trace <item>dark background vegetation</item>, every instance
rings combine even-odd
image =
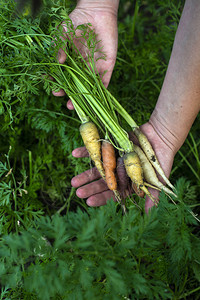
[[[176,206],[161,193],[161,205],[148,216],[144,215],[144,201],[134,196],[127,199],[128,215],[123,217],[120,207],[112,202],[101,208],[88,208],[84,199],[79,199],[70,183],[72,177],[90,168],[89,158],[75,159],[71,154],[73,149],[82,145],[76,114],[66,109],[67,97],[57,98],[43,90],[43,85],[35,86],[33,81],[25,85],[23,75],[17,79],[1,76],[5,60],[13,58],[1,54],[0,86],[0,235],[0,277],[1,299],[183,299],[199,299],[200,257],[199,224],[188,210],[192,210],[195,214],[199,213],[200,160],[199,151],[200,140],[199,135],[199,115],[196,119],[184,144],[176,156],[170,178],[177,188],[179,200]],[[120,0],[118,24],[119,34],[119,45],[117,59],[109,89],[134,118],[138,124],[144,124],[148,120],[155,105],[163,82],[177,27],[185,1],[176,0],[170,1],[159,0],[153,1],[132,1]],[[70,13],[74,6],[73,1],[44,1],[43,14],[52,14],[47,23],[40,24],[43,28],[53,26],[50,22],[57,13],[65,6]],[[6,26],[8,16],[6,12],[14,1],[6,1],[1,10],[2,16],[0,28],[2,35],[15,34],[14,28],[8,32]],[[22,30],[31,24],[37,27],[37,22],[30,16],[25,14],[20,20]],[[52,10],[45,8],[45,3],[52,6]]]

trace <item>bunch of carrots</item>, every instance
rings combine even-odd
[[[160,174],[170,188],[175,189],[166,177],[161,167],[154,151],[145,135],[137,128],[134,130],[140,142],[140,147],[134,144],[127,139],[127,149],[125,146],[120,150],[120,154],[123,160],[126,172],[128,176],[131,180],[133,189],[140,195],[144,195],[145,194],[151,198],[155,205],[157,205],[157,199],[154,198],[146,187],[150,187],[159,190],[163,190],[166,194],[170,194],[176,196],[173,191],[160,182],[156,174],[156,170]],[[97,126],[89,120],[82,123],[80,127],[80,132],[85,146],[88,151],[91,158],[103,179],[104,179],[109,189],[114,192],[115,197],[118,201],[122,201],[118,190],[116,173],[117,161],[115,147],[109,139],[105,139],[101,141]]]
[[[91,40],[90,38],[89,53],[85,59],[78,49],[73,45],[82,62],[84,67],[80,67],[79,65],[65,49],[68,63],[64,66],[67,76],[61,67],[58,75],[57,71],[51,75],[55,78],[56,82],[64,82],[63,88],[70,98],[81,121],[80,132],[85,146],[91,158],[103,179],[104,179],[109,189],[114,192],[115,197],[119,202],[121,199],[117,183],[116,171],[117,163],[117,156],[122,159],[126,172],[132,183],[133,188],[140,194],[149,196],[156,206],[158,202],[149,191],[148,187],[163,191],[168,194],[176,197],[173,186],[165,175],[161,167],[154,151],[150,143],[133,119],[109,91],[105,88],[99,75],[95,67],[95,54],[96,48],[91,46]],[[136,136],[139,142],[139,146],[130,141],[128,134],[120,125],[119,120],[119,115],[126,121]],[[167,186],[160,182],[157,176],[156,172],[162,177]],[[79,32],[79,38],[74,33],[73,38],[83,39]],[[96,38],[95,34],[90,28],[90,35],[92,31],[94,40]],[[69,22],[70,28],[72,33],[73,25]],[[84,47],[87,47],[86,40],[84,40]],[[116,155],[117,151],[120,154]]]
[[[25,69],[27,76],[33,76],[34,80],[43,78],[53,89],[63,89],[70,98],[81,122],[80,131],[81,136],[91,158],[100,174],[107,184],[108,188],[113,191],[117,200],[121,201],[116,175],[117,157],[123,162],[126,172],[132,183],[133,187],[150,197],[153,202],[157,205],[157,201],[149,191],[148,187],[162,190],[169,195],[177,196],[173,193],[174,188],[165,175],[162,169],[150,143],[133,119],[117,100],[104,86],[95,66],[97,56],[100,60],[105,58],[94,31],[89,25],[78,26],[75,30],[70,19],[68,19],[65,24],[68,34],[63,37],[63,27],[58,28],[52,44],[52,37],[44,34],[40,28],[38,32],[31,34],[22,34],[12,37],[12,41],[19,39],[20,43],[34,50],[35,55],[38,59],[25,64],[13,65],[12,69],[19,68]],[[121,127],[119,116],[125,120],[133,131],[139,142],[139,146],[134,144],[129,138],[128,133]],[[54,60],[60,48],[66,53],[67,59],[65,64],[60,64]],[[157,177],[156,172],[162,177],[167,186],[161,183]],[[83,51],[79,51],[81,45],[87,55],[83,56]],[[47,56],[44,50],[49,52]],[[31,75],[32,70],[36,73]]]

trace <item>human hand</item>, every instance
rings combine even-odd
[[[87,198],[86,202],[88,206],[101,206],[106,204],[107,200],[111,199],[111,198],[115,199],[113,192],[108,189],[106,184],[99,174],[96,168],[92,168],[72,178],[71,185],[77,189],[76,195],[81,198]],[[172,148],[168,144],[164,142],[154,129],[151,123],[146,123],[140,127],[144,134],[146,135],[150,142],[167,177],[169,177],[173,162],[175,154]],[[72,155],[78,158],[88,156],[87,150],[83,147],[73,150]],[[149,197],[146,197],[145,208],[146,214],[154,204]],[[149,189],[153,196],[158,199],[159,192],[153,189]],[[126,191],[126,195],[134,192],[130,187]],[[130,133],[130,139],[134,140],[136,138]],[[158,176],[159,180],[162,181],[162,179]]]
[[[99,47],[103,47],[103,51],[106,55],[106,60],[97,60],[96,64],[96,68],[98,72],[102,77],[103,73],[102,81],[106,88],[108,86],[116,60],[118,40],[117,17],[118,1],[116,0],[114,5],[112,1],[107,1],[104,5],[99,1],[79,1],[76,7],[69,16],[75,28],[81,24],[87,23],[91,23],[97,35],[97,39],[100,40]],[[64,50],[60,49],[58,55],[58,60],[61,64],[65,62],[66,58],[66,54]],[[65,96],[65,91],[61,90],[58,92],[52,92],[56,96]],[[85,55],[86,48],[81,45],[78,45],[79,51]],[[72,101],[68,100],[67,105],[68,109],[73,109]],[[63,21],[63,29],[66,34],[67,39],[67,29]],[[105,70],[107,72],[104,74]],[[96,59],[99,57],[95,57]]]

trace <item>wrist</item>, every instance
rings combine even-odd
[[[149,122],[160,139],[166,146],[169,149],[174,153],[174,156],[176,154],[182,145],[185,139],[185,136],[182,140],[181,135],[176,134],[176,132],[171,128],[171,124],[168,122],[166,117],[159,113],[159,111],[155,108],[150,118]]]
[[[91,10],[108,12],[113,14],[117,16],[118,12],[119,0],[79,0],[76,7],[80,9],[87,9]]]

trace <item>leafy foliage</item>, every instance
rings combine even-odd
[[[189,284],[194,285],[191,275],[199,279],[193,264],[200,255],[200,241],[194,233],[198,226],[194,217],[188,212],[187,207],[182,201],[176,206],[168,201],[162,193],[159,208],[153,209],[148,216],[144,216],[135,206],[124,217],[121,212],[111,200],[106,207],[95,209],[88,209],[87,213],[79,209],[75,212],[69,212],[67,216],[52,215],[52,217],[42,217],[35,222],[35,227],[31,227],[26,230],[22,230],[20,235],[15,234],[4,236],[0,242],[1,268],[1,284],[9,289],[6,295],[15,294],[16,288],[38,299],[55,299],[59,294],[62,299],[75,298],[83,299],[88,298],[122,299],[126,297],[133,299],[171,299],[173,294],[172,285],[174,288],[176,297],[181,296],[183,291]]]
[[[15,0],[11,0],[0,3],[0,119],[1,125],[0,134],[0,277],[1,299],[138,299],[175,299],[191,297],[198,299],[200,275],[200,253],[199,224],[193,214],[199,214],[200,161],[199,156],[199,115],[193,126],[190,135],[176,157],[171,179],[177,184],[178,200],[175,205],[162,194],[159,207],[146,216],[143,209],[144,203],[136,198],[137,203],[127,198],[127,215],[123,216],[121,210],[111,200],[106,207],[88,209],[84,200],[77,197],[70,183],[72,177],[86,170],[91,165],[88,158],[79,160],[72,157],[71,151],[82,144],[78,131],[79,123],[74,112],[67,112],[65,97],[56,98],[51,94],[52,82],[44,83],[42,76],[36,81],[36,77],[41,71],[41,67],[34,68],[33,63],[42,62],[43,56],[35,57],[37,40],[25,39],[26,33],[31,37],[36,33],[41,36],[41,32],[45,32],[53,36],[57,27],[74,7],[74,2],[46,0],[40,13],[34,19],[29,13],[21,14],[15,12]],[[157,99],[167,66],[177,26],[183,6],[183,1],[178,0],[134,1],[121,0],[119,12],[119,47],[117,60],[109,88],[121,103],[134,117],[138,124],[146,123]],[[42,42],[45,53],[53,56],[53,52],[49,52],[49,43]],[[27,71],[26,65],[32,63]]]
[[[69,208],[70,201],[75,198],[75,192],[70,183],[72,175],[78,174],[87,168],[89,160],[85,160],[80,166],[70,154],[73,149],[82,144],[78,129],[80,123],[73,112],[68,112],[66,108],[66,99],[53,97],[49,86],[48,95],[44,90],[42,76],[36,80],[36,69],[30,67],[26,69],[27,64],[39,61],[42,57],[35,57],[36,47],[33,43],[31,51],[29,45],[31,39],[25,40],[27,35],[41,34],[41,30],[53,31],[67,12],[64,1],[59,4],[51,3],[34,19],[30,16],[16,15],[15,6],[15,1],[6,1],[0,9],[2,17],[0,21],[2,34],[0,42],[1,62],[0,78],[1,92],[0,97],[1,109],[0,120],[2,125],[0,131],[0,149],[1,153],[0,160],[0,193],[1,199],[0,214],[2,218],[1,234],[14,230],[18,231],[18,221],[26,227],[43,213],[50,214],[61,208],[65,205]],[[43,45],[47,49],[49,44]]]

